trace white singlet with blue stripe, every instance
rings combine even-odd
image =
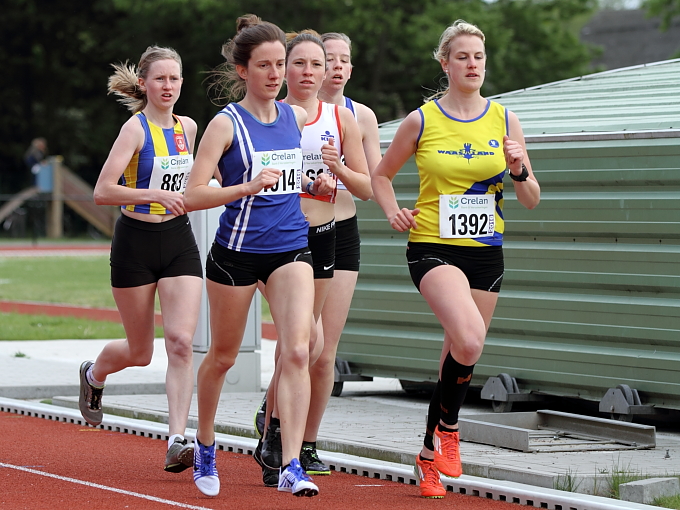
[[[350,110],[354,116],[355,120],[359,121],[358,120],[358,113],[354,101],[347,97],[343,95],[344,106]],[[337,190],[347,190],[346,186],[342,182],[340,179],[337,179]],[[342,159],[344,165],[344,155]]]

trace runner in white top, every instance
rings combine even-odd
[[[312,179],[321,169],[343,181],[346,187],[359,198],[366,200],[371,196],[370,178],[362,146],[360,130],[351,111],[344,107],[322,103],[317,96],[325,77],[327,65],[323,43],[316,32],[306,30],[299,34],[288,34],[286,77],[288,93],[283,102],[305,108],[309,122],[304,127],[301,145],[307,160],[303,171]],[[335,196],[312,196],[304,194],[300,205],[310,224],[309,243],[314,261],[315,283],[314,316],[317,321],[316,337],[310,340],[310,363],[312,367],[323,349],[323,328],[319,317],[333,279],[335,247],[334,202]],[[317,421],[316,415],[312,422],[313,433],[308,440],[306,433],[300,458],[303,467],[311,474],[330,474],[330,470],[319,463],[315,448]],[[312,401],[327,401],[330,391],[326,384],[315,381],[312,385]],[[279,370],[277,365],[277,370],[267,395],[267,411],[274,417],[278,417],[278,410],[272,396],[276,394],[275,387]],[[268,425],[264,443],[262,447],[264,464],[263,480],[267,485],[268,443],[269,429],[276,429]]]
[[[334,382],[334,370],[336,353],[339,340],[346,321],[359,271],[359,237],[353,193],[345,187],[340,176],[335,207],[336,229],[336,261],[335,272],[321,313],[324,333],[324,347],[322,353],[310,370],[313,390],[304,442],[315,442],[323,415],[330,397]],[[344,95],[344,88],[351,75],[351,41],[345,34],[335,33],[327,33],[322,36],[326,50],[328,70],[319,94],[319,100],[352,108],[360,129],[363,150],[371,173],[381,160],[378,126],[374,112],[366,106],[348,99]],[[343,154],[349,158],[351,154],[346,150]]]

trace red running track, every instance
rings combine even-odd
[[[520,508],[515,504],[450,493],[442,500],[426,500],[418,497],[418,487],[335,472],[330,476],[314,478],[320,489],[319,497],[300,498],[262,486],[260,468],[250,456],[224,451],[217,452],[217,466],[221,476],[222,490],[219,496],[212,498],[202,495],[194,486],[190,469],[175,475],[162,470],[166,442],[158,440],[9,413],[0,413],[0,431],[5,441],[0,453],[0,507],[29,510],[66,508],[70,510],[151,509],[191,508],[196,509],[268,509],[354,510],[358,509],[395,510],[432,509],[507,510]]]

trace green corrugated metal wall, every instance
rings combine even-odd
[[[568,111],[593,106],[591,95],[601,98],[610,86],[623,102],[623,93],[611,83],[632,83],[631,75],[644,75],[645,68],[609,73],[582,82],[570,81],[495,99],[525,118],[523,108],[530,106],[527,139],[531,160],[542,188],[542,201],[534,211],[525,210],[515,199],[512,186],[506,178],[505,199],[506,234],[505,243],[506,273],[499,301],[473,383],[480,385],[489,377],[505,372],[517,378],[520,389],[599,400],[608,389],[624,382],[639,391],[643,402],[680,410],[680,128],[680,61],[671,65],[650,67],[657,77],[637,86],[645,90],[660,82],[658,73],[675,76],[675,105],[656,103],[669,121],[646,131],[654,112],[639,107],[651,94],[639,99],[629,90],[630,103],[620,108],[637,111],[638,122],[624,115],[628,133],[610,117],[614,111],[608,101],[602,122],[607,133],[594,134],[595,119],[588,122],[590,133],[576,134]],[[357,203],[362,242],[362,266],[350,314],[337,354],[361,374],[416,380],[436,380],[443,331],[410,280],[405,260],[406,235],[393,231],[375,202]],[[393,181],[400,205],[412,207],[417,196],[418,173],[412,159]],[[569,120],[559,129],[542,129],[534,107],[540,99]],[[380,134],[389,140],[395,126],[389,124]],[[548,110],[541,115],[555,119]]]

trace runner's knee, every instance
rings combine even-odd
[[[328,349],[324,348],[317,360],[315,361],[310,370],[317,374],[321,374],[325,373],[330,370],[332,371],[334,366],[335,360],[335,349]]]
[[[289,366],[291,365],[297,368],[302,368],[306,369],[308,367],[309,359],[309,348],[305,345],[297,345],[295,346],[289,347],[282,350],[280,361]]]
[[[481,331],[477,331],[473,330],[457,338],[452,345],[451,352],[455,360],[464,365],[472,365],[476,363],[481,355],[483,349],[486,332],[483,328]]]
[[[137,350],[130,350],[130,359],[132,366],[148,366],[152,359],[153,352],[153,348],[149,349]]]
[[[166,333],[166,349],[169,358],[180,359],[186,361],[192,361],[193,351],[192,342],[193,340],[193,336],[185,332],[171,333]]]

